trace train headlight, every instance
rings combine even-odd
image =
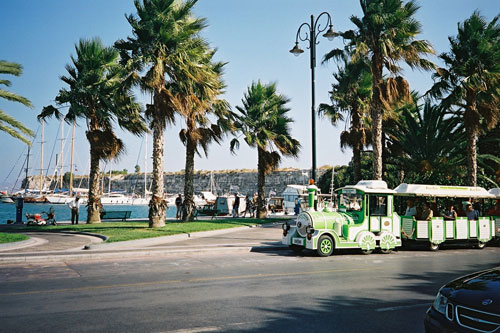
[[[290,225],[288,223],[284,223],[283,225],[282,223],[283,235],[283,236],[287,236],[287,234],[290,229]]]

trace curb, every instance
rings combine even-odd
[[[33,238],[28,236],[29,238],[25,240],[21,241],[5,243],[0,244],[0,251],[4,251],[9,250],[23,248],[31,246],[36,244],[37,243]]]
[[[190,233],[177,234],[168,236],[154,237],[127,241],[106,243],[90,244],[86,250],[90,249],[95,250],[101,250],[126,249],[133,249],[142,248],[145,246],[153,246],[161,244],[167,244],[175,242],[184,240],[197,238],[217,235],[235,231],[245,230],[250,228],[254,228],[256,226],[242,226],[244,227],[239,227],[227,229],[222,229],[209,231],[205,231]]]
[[[182,248],[158,249],[143,249],[131,251],[126,250],[122,251],[98,252],[89,252],[65,254],[45,255],[6,257],[0,257],[0,263],[4,264],[9,263],[14,264],[32,262],[46,262],[73,261],[95,259],[93,260],[103,259],[132,258],[165,256],[171,254],[189,253],[193,254],[198,253],[231,251],[258,252],[271,252],[288,250],[288,247],[282,246],[213,246],[215,247],[191,248],[186,247]]]
[[[37,237],[33,237],[27,236],[30,238],[28,239],[23,241],[15,242],[0,244],[0,256],[2,253],[2,251],[7,251],[26,248],[47,243],[47,241],[43,239]]]

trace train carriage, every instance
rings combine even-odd
[[[389,253],[404,242],[424,242],[430,245],[430,250],[437,250],[441,244],[454,242],[471,243],[482,249],[492,238],[500,239],[500,189],[493,189],[488,192],[484,188],[478,187],[402,184],[392,191],[383,180],[366,180],[336,190],[337,194],[337,209],[333,211],[326,208],[321,211],[314,210],[315,186],[309,186],[309,207],[297,217],[295,227],[287,223],[283,224],[283,233],[282,242],[296,252],[306,249],[315,250],[319,256],[330,256],[335,249],[359,249],[367,255],[377,248],[383,253]],[[438,212],[431,218],[424,220],[398,213],[395,207],[395,201],[411,198],[423,201],[428,198],[441,201],[445,200],[476,201],[497,199],[496,213],[491,216],[481,216],[476,219],[469,219],[462,216],[449,220],[440,217]]]
[[[425,242],[429,244],[431,250],[437,250],[441,244],[453,242],[457,243],[471,243],[482,249],[495,235],[495,220],[487,216],[481,216],[476,219],[469,219],[463,216],[447,220],[440,216],[434,216],[428,220],[420,220],[412,216],[401,216],[402,226],[401,236],[404,241]],[[396,197],[410,198],[414,199],[439,198],[449,201],[469,202],[469,200],[476,201],[484,199],[495,199],[495,196],[481,187],[450,186],[415,184],[406,184],[404,183],[395,188]],[[433,213],[439,215],[439,211]]]
[[[496,199],[496,203],[494,207],[492,207],[491,212],[491,218],[494,222],[494,236],[497,242],[500,241],[500,188],[494,188],[489,190],[489,193],[495,197]]]

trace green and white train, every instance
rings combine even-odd
[[[441,217],[433,217],[429,220],[417,220],[412,216],[400,216],[395,209],[395,201],[401,202],[407,198],[445,198],[459,200],[500,199],[500,189],[494,189],[489,192],[483,188],[477,187],[402,184],[393,190],[388,188],[385,181],[361,181],[352,186],[346,186],[337,190],[337,211],[314,211],[315,185],[309,187],[309,207],[297,217],[295,227],[287,223],[283,224],[283,234],[282,243],[289,246],[296,252],[306,249],[315,250],[319,256],[330,256],[335,249],[359,249],[366,255],[378,248],[382,253],[390,253],[393,249],[402,246],[403,242],[426,242],[432,250],[437,250],[441,244],[449,242],[465,242],[472,243],[480,248],[495,237],[500,238],[500,216],[480,217],[476,220],[469,220],[465,217],[458,217],[453,220],[446,221]]]

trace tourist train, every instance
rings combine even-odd
[[[298,215],[295,226],[284,222],[282,242],[296,252],[306,249],[315,250],[319,256],[329,256],[337,249],[359,249],[366,254],[370,254],[374,249],[387,254],[404,244],[419,243],[428,245],[430,250],[438,250],[441,245],[449,243],[467,243],[482,249],[489,241],[500,239],[500,189],[493,189],[489,191],[479,187],[402,184],[391,190],[383,180],[369,180],[337,189],[337,206],[335,210],[327,209],[320,211],[314,209],[316,186],[312,185],[308,186],[309,196],[309,204],[307,209]],[[458,208],[465,204],[469,206],[473,202],[482,206],[483,212],[474,219],[462,216],[442,217],[436,206],[437,204],[452,203]],[[427,218],[423,218],[407,207],[415,202],[420,203],[432,198],[432,204],[427,203],[429,211],[434,211],[434,215],[427,213]],[[492,207],[487,215],[484,208],[487,203]]]

